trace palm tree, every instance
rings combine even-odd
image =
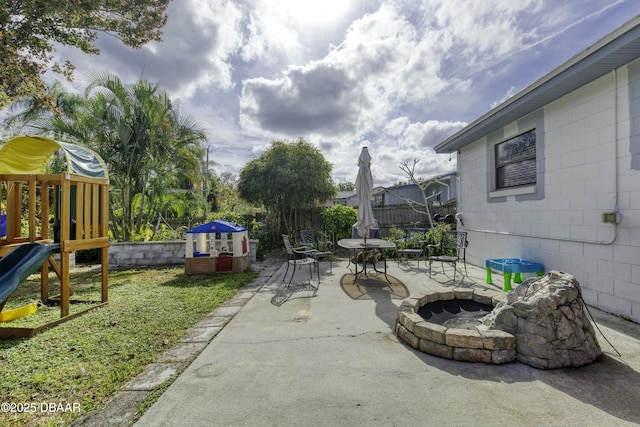
[[[26,97],[18,100],[10,105],[8,109],[9,113],[5,119],[4,124],[6,128],[14,128],[16,134],[28,133],[32,129],[42,126],[53,117],[65,114],[71,114],[83,105],[84,98],[66,91],[60,82],[57,81],[47,89],[47,94],[53,98],[55,103],[53,111],[48,104],[43,104],[41,98],[34,96]]]
[[[42,132],[54,132],[88,145],[104,159],[109,169],[112,201],[111,210],[112,231],[116,240],[128,241],[141,233],[142,228],[156,221],[164,204],[163,198],[167,191],[181,183],[197,190],[203,180],[206,134],[199,124],[181,114],[179,109],[157,85],[144,80],[128,85],[123,84],[117,76],[109,73],[95,73],[86,89],[81,107],[76,107],[65,113],[38,120],[35,125]]]

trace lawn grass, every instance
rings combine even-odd
[[[0,339],[0,403],[4,404],[0,413],[0,426],[62,426],[103,406],[123,385],[145,369],[146,365],[156,360],[159,354],[175,344],[186,331],[218,306],[236,294],[237,290],[254,279],[257,274],[253,272],[207,276],[184,276],[184,267],[142,269],[110,271],[109,276],[109,304],[30,338],[20,339]],[[100,300],[100,271],[95,269],[72,272],[70,282],[75,295],[71,298]],[[13,295],[6,309],[40,297],[39,275],[32,275]],[[34,327],[60,317],[59,307],[43,307],[34,315],[7,323],[2,326]],[[14,409],[25,407],[32,412],[19,414],[6,411],[6,403],[14,404]],[[51,402],[58,408],[73,409],[65,412],[46,412],[43,408],[51,408]],[[71,304],[71,311],[87,308],[86,304]],[[52,278],[51,289],[54,296],[57,281]]]

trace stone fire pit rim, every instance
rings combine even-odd
[[[515,343],[515,337],[510,333],[481,325],[474,329],[466,329],[448,328],[444,326],[426,321],[418,314],[418,310],[423,306],[436,301],[463,300],[472,300],[480,304],[495,306],[507,297],[504,293],[485,289],[455,288],[450,290],[430,291],[404,299],[399,307],[396,328],[396,333],[398,337],[412,347],[428,354],[455,360],[496,364],[510,363],[516,360]]]

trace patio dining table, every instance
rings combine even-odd
[[[395,243],[382,239],[356,239],[342,239],[338,241],[338,246],[351,250],[355,257],[355,277],[357,281],[358,274],[364,273],[365,277],[367,274],[367,264],[365,255],[367,251],[382,249],[392,249],[396,247]],[[363,269],[359,272],[358,269],[358,254],[362,254]],[[387,270],[386,257],[382,256],[384,263],[384,274],[387,279]],[[375,258],[374,256],[372,262],[374,271],[379,272],[376,267]]]

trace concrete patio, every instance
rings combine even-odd
[[[456,283],[452,281],[451,267],[446,266],[444,275],[439,264],[434,264],[433,280],[429,279],[425,264],[388,262],[388,270],[393,287],[374,280],[354,287],[346,259],[339,259],[329,268],[329,262],[323,262],[320,287],[315,298],[304,284],[310,282],[308,269],[297,270],[293,283],[303,285],[287,297],[283,292],[284,265],[262,286],[244,289],[244,306],[235,310],[231,320],[216,331],[215,336],[138,422],[138,426],[239,426],[409,426],[508,425],[531,426],[547,425],[570,426],[637,425],[640,419],[640,326],[591,308],[598,330],[598,340],[605,355],[591,365],[575,369],[540,370],[518,363],[489,365],[444,359],[422,353],[399,341],[394,332],[398,307],[404,297],[425,291],[469,287],[501,291],[501,275],[494,274],[495,285],[485,285],[485,270],[468,265],[468,278],[459,266]]]

